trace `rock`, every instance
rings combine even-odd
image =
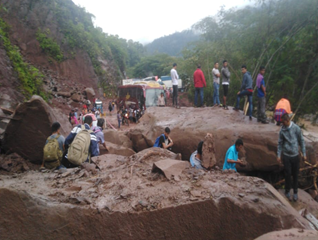
[[[125,135],[125,133],[117,131],[110,129],[108,130],[103,130],[104,136],[105,141],[110,142],[114,144],[122,146],[127,148],[131,148],[132,150],[133,145],[131,140],[130,140],[128,136]]]
[[[135,150],[134,152],[131,148],[123,147],[125,146],[115,144],[105,141],[106,143],[106,145],[109,151],[108,151],[103,147],[105,146],[100,145],[100,155],[106,154],[111,153],[109,154],[114,154],[124,156],[130,156],[134,154],[135,154]]]
[[[71,99],[75,102],[81,102],[82,100],[82,95],[78,93],[75,93],[71,95]]]
[[[57,92],[57,95],[60,96],[64,97],[69,98],[71,97],[71,93],[69,92]]]
[[[307,230],[294,228],[292,229],[284,230],[267,233],[255,239],[256,240],[314,240],[318,239],[318,232],[314,230]]]
[[[91,102],[92,100],[95,96],[95,92],[93,88],[86,88],[84,91],[85,96],[86,94],[86,99],[90,100]]]
[[[188,162],[178,160],[174,160],[166,159],[154,163],[153,165],[152,172],[155,172],[162,171],[166,178],[170,180],[173,178],[171,177],[179,177],[182,171],[188,167],[190,167],[190,163]]]
[[[53,122],[58,121],[61,125],[61,134],[66,137],[69,133],[71,129],[71,126],[66,116],[54,110],[39,96],[33,96],[31,100],[22,104],[17,108],[13,117],[14,120],[11,120],[6,129],[4,137],[4,149],[15,152],[32,162],[42,162],[43,152],[43,148],[46,141],[47,137],[51,135],[51,126]]]

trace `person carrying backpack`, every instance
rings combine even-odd
[[[103,118],[99,118],[97,122],[97,126],[93,126],[92,129],[92,130],[95,134],[97,139],[97,143],[100,144],[102,144],[108,152],[108,150],[104,137],[103,128],[105,123],[105,119]],[[99,149],[99,145],[98,148],[98,152],[100,153]]]
[[[170,132],[170,128],[168,127],[166,127],[165,130],[164,134],[163,134],[158,137],[157,138],[153,147],[157,147],[166,149],[171,150],[173,145],[173,141],[172,140],[169,136]]]
[[[59,122],[54,122],[51,127],[52,131],[52,135],[48,137],[48,138],[43,149],[43,162],[41,168],[46,167],[44,168],[51,169],[57,169],[64,168],[64,167],[61,163],[62,158],[64,149],[64,145],[65,137],[60,134],[60,130],[61,126]]]
[[[76,167],[80,165],[84,162],[90,162],[91,157],[98,156],[99,154],[96,135],[91,129],[93,120],[91,116],[86,116],[84,120],[84,125],[79,125],[73,128],[71,132],[65,140],[65,151],[62,162],[63,165],[68,168]]]

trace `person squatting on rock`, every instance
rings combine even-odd
[[[289,116],[290,118],[293,114],[291,110],[291,106],[289,101],[286,95],[281,99],[280,99],[276,105],[274,113],[274,118],[277,123],[278,127],[280,125],[282,121],[281,122],[282,115],[286,113],[290,115]]]
[[[44,168],[53,169],[59,169],[64,167],[61,163],[64,150],[64,144],[65,140],[64,136],[60,134],[60,130],[61,126],[59,122],[54,122],[51,127],[52,133],[53,134],[47,138],[43,151],[43,162],[41,168],[46,167]]]
[[[268,124],[267,117],[265,113],[266,99],[266,90],[264,78],[265,71],[265,67],[261,66],[260,69],[259,73],[257,77],[256,84],[257,88],[258,106],[257,111],[258,109],[257,121],[262,123],[264,124]]]
[[[158,95],[158,106],[161,107],[165,107],[165,102],[164,93],[161,93],[159,97]]]
[[[236,105],[233,109],[236,111],[240,110],[239,109],[240,98],[247,95],[249,104],[249,109],[248,113],[249,115],[249,119],[252,120],[252,109],[253,111],[252,101],[253,89],[252,85],[253,81],[251,75],[247,70],[247,68],[244,64],[241,68],[241,70],[243,74],[243,78],[242,85],[240,90],[237,94],[237,98]]]
[[[215,62],[214,67],[212,70],[213,82],[214,93],[213,94],[213,106],[221,106],[220,104],[219,95],[219,91],[220,77],[220,73],[218,69],[219,65],[218,62]]]
[[[201,65],[198,65],[196,70],[193,75],[195,91],[195,100],[194,98],[195,107],[198,107],[198,94],[200,97],[200,106],[203,107],[204,105],[203,101],[204,97],[204,87],[206,87],[206,81],[203,73],[201,69]]]
[[[279,135],[277,154],[277,160],[280,164],[283,160],[285,180],[285,196],[291,201],[290,191],[291,187],[291,174],[293,177],[293,200],[296,201],[298,200],[298,184],[299,162],[300,164],[299,155],[299,146],[302,153],[305,161],[307,160],[306,153],[305,143],[303,137],[300,127],[290,120],[288,113],[285,113],[281,118],[283,125],[280,130]]]
[[[199,143],[196,151],[191,154],[190,158],[190,162],[191,166],[196,168],[199,169],[205,169],[202,165],[202,161],[201,163],[202,157],[202,151],[203,143],[205,142],[201,141],[199,142],[201,143]]]
[[[226,60],[223,61],[223,66],[221,70],[222,78],[223,96],[223,106],[225,110],[228,110],[228,108],[226,104],[226,102],[228,91],[230,80],[230,71],[228,69],[228,64]]]
[[[173,142],[171,138],[169,137],[170,133],[170,128],[168,127],[166,127],[164,133],[162,134],[158,137],[157,138],[153,147],[157,147],[167,149],[171,151],[172,150]]]
[[[179,108],[178,107],[178,81],[179,77],[177,71],[176,72],[177,65],[178,64],[174,63],[170,73],[171,73],[171,76],[173,88],[173,107]]]
[[[223,170],[232,170],[237,171],[236,167],[236,163],[244,165],[243,160],[242,162],[239,158],[238,160],[238,152],[240,152],[243,148],[243,142],[241,139],[237,139],[234,145],[233,145],[227,150],[224,163],[223,166]]]
[[[103,127],[104,129],[105,120],[104,118],[100,118],[97,120],[97,124],[96,128],[94,125],[91,129],[95,134],[96,136],[98,148],[98,154],[100,154],[99,145],[100,144],[102,144],[108,152],[108,149],[104,138]]]
[[[90,130],[93,121],[91,116],[86,116],[84,120],[84,125],[79,125],[73,128],[71,132],[67,137],[64,144],[65,146],[65,152],[63,156],[62,163],[65,167],[70,168],[79,166],[82,162],[89,162],[91,157],[98,156],[99,152],[96,136],[94,132]]]

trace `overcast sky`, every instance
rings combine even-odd
[[[188,29],[195,23],[207,16],[215,15],[223,4],[227,9],[236,6],[241,6],[250,2],[249,0],[223,0],[219,1],[207,0],[196,0],[192,1],[180,0],[161,0],[157,1],[147,0],[119,0],[115,1],[91,0],[73,0],[74,3],[83,7],[89,12],[96,16],[95,25],[101,27],[105,33],[116,35],[122,38],[129,39],[143,43],[148,43],[157,38],[177,32]]]

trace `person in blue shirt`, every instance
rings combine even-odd
[[[243,148],[243,142],[241,139],[237,139],[234,145],[231,146],[228,150],[225,157],[225,161],[223,166],[223,170],[233,170],[237,171],[236,168],[236,163],[244,165],[243,160],[242,162],[239,158],[238,160],[238,152],[240,152]]]
[[[256,82],[257,88],[258,106],[257,111],[258,109],[257,121],[262,123],[264,124],[268,124],[267,117],[265,113],[266,97],[266,90],[264,78],[265,71],[265,67],[261,66],[260,69]]]

